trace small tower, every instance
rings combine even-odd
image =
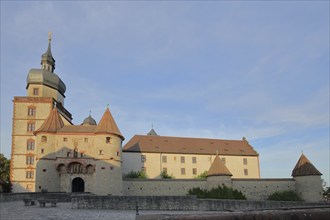
[[[94,193],[98,195],[122,195],[122,141],[124,140],[124,136],[121,133],[113,117],[110,112],[109,108],[107,108],[97,126],[95,129],[95,134],[94,145],[98,147],[100,151],[100,154],[97,161],[95,163],[97,167],[111,167],[110,172],[106,172],[103,170],[96,170],[94,178],[96,180],[102,180],[100,181],[94,181]]]
[[[295,185],[296,191],[302,198],[304,201],[309,202],[317,202],[322,201],[322,187],[321,174],[307,158],[304,154],[302,154],[299,159],[292,172],[292,176],[295,181]]]
[[[207,177],[207,187],[209,190],[216,187],[224,185],[228,187],[232,187],[232,183],[231,178],[232,174],[225,165],[217,154],[208,172]]]

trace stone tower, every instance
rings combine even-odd
[[[292,172],[292,176],[295,181],[295,185],[296,191],[302,198],[304,201],[311,202],[317,202],[322,201],[322,187],[321,174],[307,158],[304,154],[302,154]]]
[[[27,79],[27,96],[14,96],[13,105],[12,140],[11,155],[11,167],[10,174],[11,182],[13,185],[13,192],[21,192],[34,191],[35,187],[36,166],[36,152],[37,144],[33,132],[40,127],[51,111],[56,106],[65,119],[66,123],[70,123],[72,119],[71,115],[64,107],[64,102],[66,87],[65,85],[58,75],[54,73],[55,65],[55,60],[52,55],[51,50],[51,36],[49,36],[48,43],[48,48],[41,58],[41,69],[31,69],[28,74]]]
[[[224,185],[228,187],[232,187],[232,182],[231,178],[232,174],[225,165],[220,158],[217,154],[207,174],[207,187],[209,190],[216,187]]]

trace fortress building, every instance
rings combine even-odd
[[[14,97],[14,102],[12,140],[11,169],[10,175],[13,186],[13,192],[63,191],[67,192],[86,191],[93,192],[97,194],[120,194],[122,186],[121,149],[124,138],[117,126],[108,108],[107,108],[98,124],[90,115],[85,119],[81,125],[72,125],[72,115],[64,107],[64,102],[66,86],[55,72],[55,61],[51,52],[51,39],[50,36],[47,51],[41,56],[41,69],[33,69],[29,71],[27,79],[27,97]]]
[[[149,178],[161,178],[160,173],[165,173],[176,178],[185,179],[195,178],[202,173],[208,171],[216,155],[219,154],[223,162],[228,168],[232,172],[233,178],[260,178],[259,159],[259,155],[248,142],[244,137],[242,140],[222,140],[216,139],[194,138],[173,137],[159,136],[153,128],[147,135],[136,135],[123,147],[123,158],[125,162],[123,165],[123,172],[127,173],[130,171],[144,171]]]
[[[293,178],[279,179],[261,179],[260,174],[259,155],[244,137],[242,140],[231,140],[173,137],[159,136],[153,129],[146,135],[136,135],[122,148],[124,137],[120,131],[108,107],[97,124],[90,114],[80,125],[73,125],[72,116],[64,106],[66,86],[55,72],[55,61],[51,52],[51,36],[49,40],[47,51],[41,56],[41,69],[30,69],[27,78],[27,96],[21,97],[14,97],[13,106],[12,143],[10,177],[14,192],[88,192],[98,195],[125,195],[129,196],[154,195],[168,196],[186,195],[189,189],[197,187],[208,189],[223,185],[242,191],[249,200],[265,200],[269,194],[279,191],[288,190],[295,190],[305,201],[320,201],[322,197],[321,174],[306,157],[303,153],[292,172]],[[142,170],[148,175],[149,179],[123,179],[123,173]],[[173,175],[176,179],[160,179],[163,173]],[[206,173],[207,179],[195,179],[200,173]]]

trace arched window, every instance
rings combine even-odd
[[[66,168],[64,164],[59,164],[57,167],[57,171],[60,173],[66,173]]]
[[[81,164],[77,162],[74,162],[70,164],[69,167],[69,173],[77,173],[75,174],[79,173],[83,173],[83,168],[82,164]]]
[[[89,174],[93,174],[95,169],[94,170],[94,166],[90,164],[86,166],[86,172]]]

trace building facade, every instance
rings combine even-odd
[[[123,159],[125,162],[123,165],[123,172],[128,173],[131,171],[144,171],[149,178],[161,178],[161,174],[165,173],[175,178],[184,179],[188,179],[195,178],[199,175],[208,171],[217,153],[223,162],[233,175],[233,178],[260,178],[259,154],[253,148],[245,138],[241,140],[225,140],[215,139],[195,138],[173,137],[159,136],[153,128],[147,135],[135,135],[132,139],[127,142],[123,148]]]
[[[117,195],[121,194],[122,183],[121,154],[122,142],[124,138],[116,124],[108,108],[106,109],[98,125],[90,114],[81,125],[72,125],[72,115],[64,107],[65,85],[58,75],[54,73],[55,61],[51,52],[51,39],[50,37],[47,50],[41,57],[41,69],[31,69],[28,74],[27,81],[27,97],[14,97],[11,164],[10,174],[13,192],[38,192],[42,191],[63,192],[82,192],[86,191],[101,195],[106,194],[112,194]]]

